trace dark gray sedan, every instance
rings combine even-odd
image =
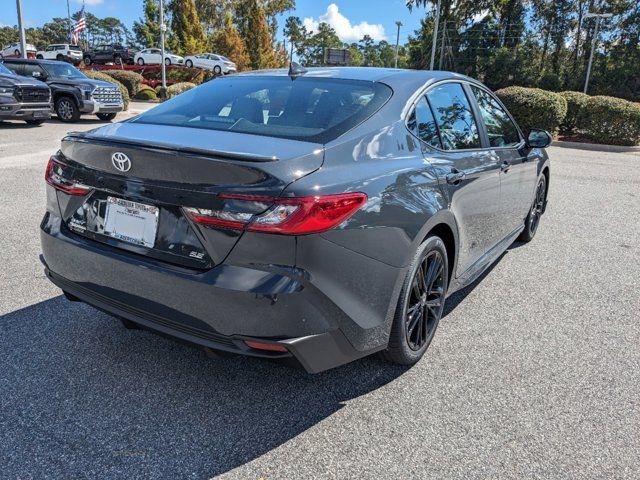
[[[73,301],[83,301],[117,317],[129,328],[145,328],[168,334],[212,349],[298,363],[310,372],[318,372],[379,351],[391,362],[412,364],[421,358],[433,338],[448,295],[475,280],[515,240],[531,241],[546,207],[550,164],[544,150],[551,137],[541,129],[522,133],[506,109],[488,89],[473,79],[452,73],[363,68],[297,69],[290,71],[262,71],[217,79],[183,94],[131,120],[67,136],[47,166],[47,210],[40,229],[46,275]]]

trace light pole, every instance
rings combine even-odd
[[[587,95],[588,88],[592,67],[594,52],[597,46],[598,36],[599,32],[600,20],[603,18],[607,19],[613,16],[611,13],[605,14],[600,14],[592,13],[588,12],[583,18],[586,19],[594,17],[596,18],[596,22],[592,44],[589,58],[588,65],[584,87],[583,93]]]
[[[441,0],[438,0],[437,2],[433,33],[432,45],[432,49],[430,63],[430,70],[434,70],[434,63],[435,59],[436,47],[438,32],[441,4]]]
[[[18,23],[20,42],[21,58],[27,58],[26,45],[25,33],[22,14],[22,9],[21,0],[16,0]]]
[[[72,24],[70,12],[69,0],[67,0],[67,4],[68,22],[68,40],[70,44],[72,41]]]
[[[397,35],[395,49],[395,55],[394,68],[398,68],[398,59],[399,39],[400,29],[403,24],[399,21],[396,21],[397,29]]]
[[[165,48],[164,39],[166,28],[164,21],[164,5],[163,0],[160,0],[160,31],[161,61],[162,89],[166,97],[166,77],[165,54]]]

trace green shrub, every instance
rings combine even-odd
[[[631,146],[640,144],[640,105],[635,103],[618,98],[605,96],[592,96],[582,108],[579,122],[581,133],[584,137],[592,141],[603,144],[622,145]]]
[[[124,110],[127,110],[129,105],[130,99],[127,88],[123,84],[111,77],[101,72],[90,70],[84,72],[87,77],[98,80],[109,82],[118,86],[121,92],[123,98],[124,104]]]
[[[140,100],[157,100],[158,97],[155,90],[147,85],[143,85],[134,98]]]
[[[189,82],[183,82],[177,83],[172,85],[168,87],[166,93],[168,98],[172,98],[193,88],[197,86],[193,83]]]
[[[123,84],[127,89],[130,97],[134,97],[138,92],[143,84],[144,77],[137,73],[132,71],[120,70],[104,70],[103,72]]]
[[[529,128],[541,128],[546,130],[553,134],[557,133],[560,125],[564,119],[567,112],[567,103],[563,96],[556,93],[535,88],[515,87],[505,88],[497,91],[496,93],[524,131]]]
[[[168,82],[180,82],[178,83],[189,82],[198,85],[216,77],[211,71],[205,70],[181,68],[176,68],[166,70],[166,78]],[[145,72],[144,77],[149,80],[161,80],[161,72],[159,71],[153,71]]]
[[[580,118],[582,110],[590,97],[584,93],[572,91],[564,91],[559,93],[565,98],[567,105],[567,113],[561,125],[561,132],[567,134],[573,133],[580,128]]]

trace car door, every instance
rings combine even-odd
[[[456,277],[461,277],[475,265],[495,243],[494,224],[499,206],[500,187],[499,178],[499,168],[491,154],[483,145],[480,131],[474,109],[461,82],[442,82],[428,89],[426,93],[427,104],[434,118],[439,143],[431,143],[433,148],[426,154],[426,158],[436,170],[437,175],[442,180],[449,199],[450,209],[457,221],[459,244],[459,248]]]
[[[150,49],[147,54],[145,59],[145,63],[154,64],[159,64],[162,62],[161,57],[161,50],[157,49]]]
[[[524,140],[514,122],[500,101],[489,91],[476,85],[470,85],[470,89],[475,97],[489,145],[493,156],[500,165],[500,202],[501,208],[499,220],[499,226],[504,238],[524,224],[524,220],[530,208],[533,195],[537,180],[537,164],[526,148]]]

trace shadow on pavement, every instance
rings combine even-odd
[[[388,365],[373,357],[316,375],[269,362],[242,357],[210,359],[200,350],[143,331],[123,329],[119,321],[82,304],[71,303],[60,296],[0,317],[0,461],[4,478],[33,477],[207,478],[223,473],[262,455],[315,425],[343,407],[343,402],[375,390],[403,374],[407,368]]]

